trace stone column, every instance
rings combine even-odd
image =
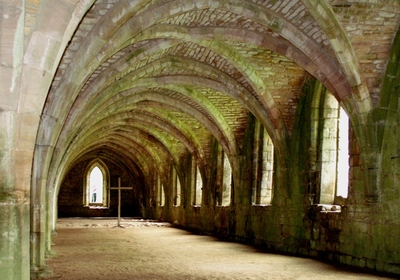
[[[57,218],[57,206],[52,205],[55,203],[53,197],[53,193],[50,193],[47,189],[46,217],[45,220],[45,230],[44,228],[45,236],[45,257],[47,258],[51,258],[56,256],[56,254],[51,248],[53,244],[54,246],[52,239],[54,235],[57,235],[57,232],[55,230],[55,224],[53,228],[53,220]]]
[[[31,268],[31,277],[37,278],[51,276],[53,271],[46,265],[45,258],[51,255],[51,240],[48,240],[48,236],[46,230],[48,230],[48,213],[49,208],[47,188],[47,178],[42,174],[41,170],[48,168],[50,162],[49,158],[51,147],[37,144],[35,149],[33,165],[31,196],[31,230],[30,234],[31,248],[30,262]]]
[[[1,279],[7,280],[22,279],[29,279],[29,183],[24,182],[18,176],[26,172],[22,166],[23,157],[18,157],[19,152],[13,147],[15,127],[18,116],[12,112],[2,111],[0,114],[0,263]]]
[[[2,189],[0,193],[0,232],[1,236],[0,241],[0,266],[1,276],[3,280],[24,279],[29,279],[30,275],[29,268],[29,197],[27,197],[27,192],[11,189],[7,191],[4,188],[4,179],[1,184],[2,185]]]
[[[12,279],[29,279],[30,275],[29,270],[29,182],[32,154],[24,148],[24,142],[20,140],[20,128],[26,119],[18,112],[18,106],[21,81],[22,65],[22,59],[24,51],[24,0],[6,0],[1,2],[0,9],[0,79],[1,83],[0,92],[0,263],[1,279],[5,280]]]

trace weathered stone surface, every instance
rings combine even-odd
[[[400,244],[396,239],[400,230],[399,153],[399,38],[400,2],[396,0],[376,1],[247,0],[211,1],[124,1],[113,0],[17,1],[5,0],[1,8],[0,35],[0,209],[2,214],[0,220],[0,268],[6,267],[5,279],[29,279],[29,263],[32,277],[47,276],[52,272],[45,264],[45,255],[51,252],[51,237],[57,215],[100,215],[82,206],[85,163],[97,157],[104,159],[109,167],[111,176],[118,175],[134,189],[123,199],[126,213],[170,221],[187,228],[236,240],[256,243],[278,251],[316,257],[374,270],[400,273]],[[337,107],[341,105],[350,118],[348,198],[335,196],[335,189],[338,131]],[[263,162],[264,151],[257,127],[264,127],[271,139],[274,149],[274,158]],[[203,179],[202,200],[194,205],[194,171],[198,168]],[[273,188],[259,190],[263,171],[273,169]],[[255,204],[254,195],[271,192],[271,204]],[[113,206],[102,211],[101,215],[115,215]]]

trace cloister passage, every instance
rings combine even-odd
[[[399,108],[400,0],[35,0],[3,0],[0,5],[0,274],[2,279],[25,279],[52,276],[52,268],[45,261],[54,256],[52,245],[58,217],[117,217],[119,206],[121,215],[170,222],[183,228],[235,241],[247,242],[280,252],[321,259],[376,271],[400,274],[400,153]]]

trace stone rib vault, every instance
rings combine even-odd
[[[119,175],[126,186],[132,186],[133,190],[124,194],[124,203],[129,214],[175,222],[183,227],[240,241],[250,241],[278,251],[320,258],[374,270],[400,274],[400,223],[399,98],[399,43],[400,1],[394,0],[170,0],[126,0],[5,0],[0,3],[0,273],[4,279],[23,279],[52,275],[45,261],[51,254],[52,235],[58,215],[113,215],[115,194],[109,191]],[[342,107],[349,118],[348,196],[344,198],[334,194],[337,184],[326,186],[327,177],[336,177],[336,148],[332,148],[338,137],[336,124],[338,107]],[[105,167],[104,209],[93,209],[85,197],[86,172],[92,160],[99,160]],[[271,187],[264,189],[263,174],[270,174]],[[263,196],[270,196],[267,204],[259,201]],[[200,177],[203,187],[195,188]],[[272,146],[273,153],[263,150]]]

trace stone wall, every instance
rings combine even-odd
[[[91,160],[85,160],[75,165],[68,173],[61,186],[58,198],[58,217],[116,217],[118,214],[118,190],[110,190],[110,208],[101,209],[91,208],[83,205],[84,171]],[[110,172],[110,187],[115,189],[118,185],[117,176],[121,176],[121,187],[132,187],[132,190],[121,190],[121,216],[126,217],[135,217],[142,216],[141,211],[142,211],[140,203],[141,199],[137,188],[135,186],[140,183],[138,181],[133,184],[126,172],[112,162],[104,160]]]
[[[346,199],[338,197],[333,205],[326,206],[315,203],[309,198],[316,195],[314,188],[318,188],[318,174],[311,166],[312,157],[310,153],[311,131],[317,127],[312,126],[313,119],[310,105],[316,92],[315,81],[311,80],[311,84],[306,84],[297,116],[299,125],[295,128],[287,155],[289,171],[283,169],[287,166],[276,160],[274,180],[274,197],[271,205],[258,206],[251,204],[252,146],[250,139],[254,136],[252,122],[249,123],[242,152],[240,169],[234,171],[240,174],[234,184],[232,194],[232,202],[230,206],[217,206],[215,188],[216,182],[215,171],[217,167],[216,156],[211,156],[208,163],[207,180],[203,187],[203,202],[201,206],[190,206],[190,186],[182,183],[182,188],[187,190],[187,197],[182,198],[184,207],[173,207],[171,202],[162,207],[158,207],[154,218],[160,218],[192,230],[233,240],[257,244],[265,248],[280,252],[301,255],[331,261],[362,268],[400,274],[400,245],[397,240],[400,233],[399,206],[400,194],[396,187],[399,181],[398,146],[398,135],[397,122],[399,115],[396,101],[392,102],[383,142],[384,160],[380,161],[380,152],[376,149],[376,159],[382,171],[382,180],[378,185],[379,202],[369,200],[366,180],[372,178],[363,171],[362,152],[356,139],[354,130],[350,128],[349,163],[349,193]],[[182,174],[190,174],[190,166],[185,166]],[[218,149],[214,148],[212,155],[216,154]]]

